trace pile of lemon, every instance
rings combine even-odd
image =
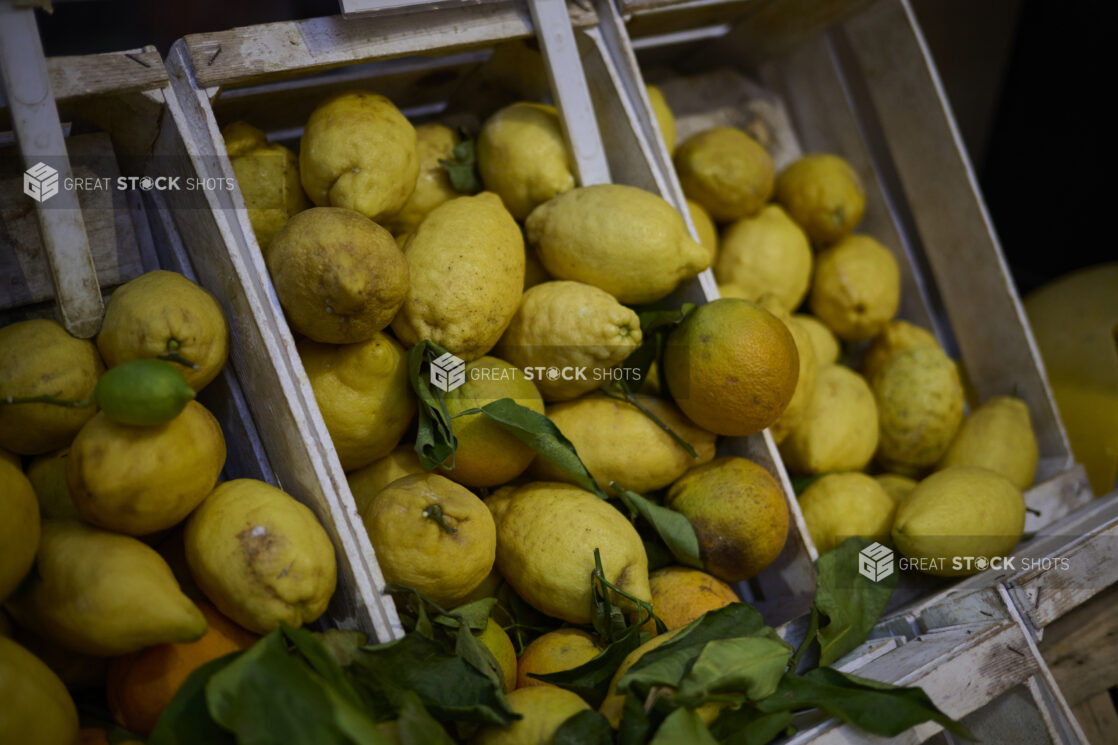
[[[283,621],[297,626],[320,617],[337,585],[333,545],[311,511],[287,494],[263,482],[244,478],[220,483],[227,446],[217,419],[194,397],[219,375],[228,354],[229,332],[220,306],[209,293],[179,273],[153,270],[119,287],[111,294],[96,342],[75,338],[53,320],[22,320],[0,328],[0,643],[0,742],[73,743],[78,735],[79,719],[70,691],[106,686],[110,705],[120,725],[145,736],[186,675],[207,660],[245,646]]]

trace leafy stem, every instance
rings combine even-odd
[[[638,409],[674,440],[693,458],[698,458],[697,454],[692,445],[685,440],[668,425],[660,419],[636,399],[625,386],[615,383],[601,389],[602,394],[609,398],[625,401]],[[619,394],[610,392],[609,387],[618,390]]]
[[[658,633],[665,633],[667,629],[662,620],[655,614],[651,603],[640,599],[626,592],[607,580],[605,577],[600,555],[600,549],[594,548],[595,568],[592,573],[592,580],[600,585],[597,589],[602,596],[608,599],[610,591],[633,603],[638,609],[638,619],[634,625],[641,626],[651,619],[655,622]]]
[[[83,408],[92,405],[94,402],[93,398],[76,401],[72,400],[67,400],[59,398],[62,393],[36,396],[20,397],[8,396],[0,399],[0,405],[13,405],[39,403],[59,406],[69,408]]]
[[[458,530],[446,522],[442,508],[440,504],[435,503],[427,506],[423,509],[422,514],[424,517],[433,521],[448,534],[455,534]]]
[[[798,646],[789,661],[787,670],[792,673],[795,673],[803,656],[816,638],[819,627],[819,622],[820,614],[816,606],[813,604],[810,615],[808,628],[803,639]]]

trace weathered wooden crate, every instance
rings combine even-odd
[[[349,517],[334,493],[322,487],[316,472],[320,459],[312,444],[297,388],[285,366],[288,355],[275,339],[259,293],[250,277],[208,237],[223,215],[209,213],[202,190],[187,191],[184,181],[198,176],[177,135],[168,75],[160,54],[152,47],[118,53],[48,59],[46,68],[62,122],[75,177],[182,177],[181,192],[134,189],[85,192],[78,194],[98,283],[96,300],[124,282],[156,267],[178,271],[198,282],[218,298],[230,326],[230,358],[221,375],[202,392],[199,399],[219,419],[229,448],[223,478],[257,478],[277,485],[311,507],[332,539],[339,566],[339,585],[324,620],[331,625],[374,629],[379,606],[370,600],[375,582],[353,557],[359,557]],[[20,173],[24,166],[9,134],[0,195],[0,325],[27,318],[58,316],[53,285],[31,198],[23,194]],[[10,128],[11,108],[2,100],[0,130]],[[98,313],[88,333],[93,334],[101,323]]]

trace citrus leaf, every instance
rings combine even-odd
[[[820,665],[828,666],[862,644],[883,613],[898,583],[896,571],[876,582],[859,573],[859,553],[873,542],[869,538],[851,537],[831,551],[821,554],[817,562],[818,576],[814,606],[827,623],[821,624],[817,634],[820,645]]]
[[[766,745],[782,734],[787,734],[792,724],[792,714],[786,710],[763,714],[751,706],[747,707],[743,706],[738,708],[724,708],[710,728],[711,732],[722,745]]]
[[[404,745],[416,744],[429,745],[455,745],[454,741],[439,722],[431,716],[423,706],[416,694],[410,691],[404,691],[400,697],[400,705],[398,715],[396,720],[398,741]]]
[[[295,628],[281,621],[280,630],[293,647],[306,661],[314,671],[324,678],[326,682],[351,703],[358,707],[363,706],[363,701],[346,676],[342,668],[326,647],[322,645],[314,633],[300,628]]]
[[[633,625],[620,637],[592,659],[572,669],[548,674],[529,673],[530,677],[567,689],[579,695],[595,707],[600,706],[608,691],[609,684],[625,657],[644,643],[651,636],[646,632],[642,632],[639,626]]]
[[[181,685],[173,698],[161,715],[147,742],[151,745],[195,745],[200,742],[215,745],[236,745],[236,738],[213,719],[206,704],[206,685],[215,674],[223,670],[243,653],[235,652],[208,662],[193,671]]]
[[[449,413],[438,389],[432,390],[429,378],[423,371],[423,364],[447,353],[446,349],[428,340],[423,340],[411,348],[408,353],[409,380],[418,400],[418,423],[415,450],[424,470],[431,470],[442,465],[452,458],[457,448],[457,441],[451,426]]]
[[[614,482],[611,487],[629,511],[638,515],[651,525],[677,560],[682,564],[701,569],[702,565],[698,538],[691,523],[683,514],[653,502],[640,494],[623,488]]]
[[[556,731],[552,741],[552,745],[613,745],[613,732],[607,719],[597,711],[589,710],[576,713],[563,722]]]
[[[477,171],[476,144],[475,139],[465,139],[453,148],[451,159],[440,159],[439,163],[447,173],[452,186],[457,192],[468,195],[476,194],[482,190],[483,184]]]
[[[793,649],[782,640],[759,636],[748,636],[736,638],[712,640],[704,645],[701,652],[678,686],[680,697],[697,699],[709,694],[726,692],[741,693],[752,700],[759,700],[775,692],[786,668]]]
[[[701,718],[695,711],[681,706],[669,714],[657,730],[649,745],[719,745]]]

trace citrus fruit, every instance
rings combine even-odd
[[[779,206],[770,204],[763,207],[754,215],[737,220],[723,230],[717,260],[713,267],[715,276],[719,283],[733,284],[742,289],[746,298],[755,301],[765,294],[773,294],[783,309],[790,312],[799,306],[807,292],[811,280],[813,256],[807,237]]]
[[[555,687],[535,686],[511,691],[507,696],[509,706],[522,717],[506,726],[490,724],[483,726],[470,741],[472,745],[542,745],[552,742],[556,731],[568,718],[582,711],[589,710],[589,705],[575,693]]]
[[[884,473],[873,476],[878,483],[893,500],[898,504],[904,500],[917,485],[917,481],[911,478],[897,474],[887,473]]]
[[[46,665],[17,643],[0,635],[0,698],[5,704],[0,708],[0,742],[22,745],[74,745],[78,738],[79,727],[77,710],[70,694],[62,682]]]
[[[174,419],[195,396],[195,390],[191,388],[178,368],[170,362],[154,359],[136,359],[115,366],[101,376],[94,390],[94,397],[103,414],[115,423],[136,426],[153,426],[166,423]]]
[[[826,325],[813,316],[805,313],[795,313],[791,316],[805,329],[811,337],[815,353],[817,365],[821,368],[827,365],[837,363],[841,354],[841,346],[834,334]]]
[[[501,109],[489,117],[483,125],[477,141],[478,170],[487,190],[496,193],[514,218],[522,221],[538,205],[575,187],[570,155],[561,130],[558,112],[553,106],[527,102],[518,102]]]
[[[849,235],[861,221],[865,210],[865,190],[857,173],[844,159],[835,155],[819,153],[804,156],[793,162],[782,171],[776,182],[775,198],[804,229],[814,244],[829,245]]]
[[[479,635],[479,639],[493,655],[498,665],[505,691],[511,691],[516,687],[517,679],[517,660],[514,647],[507,634],[497,621],[490,618],[485,628]]]
[[[517,688],[553,685],[530,676],[533,674],[544,675],[574,669],[591,660],[603,650],[590,634],[577,628],[561,628],[541,635],[531,642],[523,651],[518,661],[516,684]]]
[[[928,331],[910,322],[899,319],[894,319],[886,324],[863,355],[860,371],[867,381],[872,381],[893,355],[900,351],[920,346],[939,346],[935,336]]]
[[[425,215],[435,207],[459,195],[452,185],[447,171],[440,161],[453,160],[455,147],[460,143],[460,136],[448,126],[437,123],[427,123],[416,127],[416,149],[419,166],[419,173],[414,190],[403,207],[384,223],[394,236],[414,232]]]
[[[799,497],[799,504],[813,542],[820,553],[835,549],[846,537],[859,536],[880,541],[888,540],[897,504],[874,478],[859,472],[827,473],[807,487]]]
[[[960,465],[981,466],[1005,476],[1019,489],[1024,490],[1033,485],[1038,462],[1038,446],[1026,404],[1019,397],[992,397],[964,420],[936,468],[940,469]]]
[[[650,585],[652,593],[653,612],[662,620],[668,631],[685,626],[708,612],[741,600],[728,584],[705,572],[688,567],[668,566],[650,573]],[[655,634],[655,624],[651,620],[645,625],[645,629]]]
[[[669,156],[674,153],[676,145],[676,125],[674,116],[660,88],[654,85],[646,85],[646,90],[652,112],[665,145]]]
[[[263,131],[243,121],[237,121],[225,126],[221,132],[240,191],[243,197],[253,231],[262,250],[266,251],[273,238],[291,216],[311,206],[300,184],[297,158],[291,150],[278,143],[269,144]]]
[[[688,212],[697,234],[699,243],[707,250],[710,266],[714,266],[719,251],[719,236],[717,228],[709,214],[702,206],[693,200],[687,199],[686,201]]]
[[[737,220],[755,213],[767,202],[774,188],[774,163],[768,152],[744,131],[729,127],[717,127],[693,134],[679,145],[674,155],[674,162],[685,196],[703,206],[715,221],[722,222]]]
[[[41,529],[39,509],[35,493],[30,482],[19,468],[6,461],[0,461],[0,513],[5,517],[0,524],[0,575],[0,604],[16,589],[33,565],[39,542]]]
[[[878,446],[879,433],[874,424],[878,419],[877,405],[871,388],[859,374],[842,365],[831,364],[819,370],[814,389],[800,417],[780,444],[780,453],[787,467],[795,473],[819,474],[831,471],[861,470],[871,461]]]
[[[852,235],[817,254],[809,302],[812,314],[819,318],[843,341],[861,341],[875,337],[897,313],[900,297],[900,272],[895,258],[887,249],[871,237],[863,235]]]
[[[799,371],[794,392],[781,415],[769,428],[775,444],[780,444],[799,423],[812,399],[818,376],[819,367],[816,361],[814,345],[808,331],[788,313],[775,295],[765,293],[758,299],[758,303],[784,323],[794,340],[799,362]]]
[[[399,446],[387,455],[359,469],[349,472],[346,476],[348,484],[353,495],[358,515],[362,514],[369,502],[381,490],[397,479],[409,475],[425,472],[420,463],[413,445],[407,444]]]

